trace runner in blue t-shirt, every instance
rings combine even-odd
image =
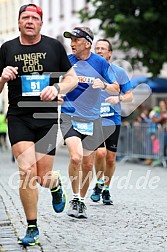
[[[92,193],[91,198],[94,202],[98,202],[102,193],[102,197],[103,203],[109,205],[114,204],[110,196],[109,187],[111,180],[115,170],[115,165],[117,146],[119,136],[121,121],[121,102],[131,102],[133,97],[132,92],[132,87],[128,77],[124,69],[118,66],[111,64],[109,73],[112,75],[115,74],[117,83],[120,85],[120,94],[112,96],[105,92],[101,92],[101,112],[103,131],[105,141],[101,145],[96,152],[95,165],[97,180],[96,184]],[[101,39],[96,42],[95,52],[105,58],[109,63],[112,53],[112,46],[110,42],[106,39]]]
[[[69,170],[69,176],[70,176],[73,194],[73,198],[70,203],[70,207],[67,213],[70,216],[80,218],[87,218],[86,209],[84,199],[92,177],[92,171],[94,160],[94,151],[103,141],[102,127],[101,123],[100,110],[101,103],[100,98],[102,89],[111,94],[119,94],[119,86],[117,83],[113,83],[115,79],[114,73],[110,74],[110,78],[108,71],[110,66],[106,60],[98,55],[95,54],[90,51],[93,38],[93,33],[88,27],[77,27],[71,32],[64,32],[64,36],[67,38],[71,38],[71,46],[73,54],[69,55],[70,61],[78,76],[78,86],[72,91],[66,94],[61,110],[61,116],[62,122],[61,127],[62,133],[70,155]],[[81,172],[81,167],[82,169],[82,175]]]

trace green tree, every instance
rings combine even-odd
[[[106,37],[111,38],[118,36],[118,39],[116,48],[123,50],[125,54],[125,59],[129,61],[132,65],[135,68],[139,67],[139,62],[142,62],[143,66],[147,67],[149,72],[154,76],[157,76],[160,72],[164,63],[167,62],[167,33],[166,29],[167,25],[167,0],[99,0],[88,0],[86,1],[94,6],[94,11],[90,13],[88,8],[80,11],[80,16],[83,21],[91,19],[97,19],[101,20],[100,29],[104,31]]]

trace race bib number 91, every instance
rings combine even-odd
[[[50,75],[25,75],[21,76],[22,94],[22,96],[39,96],[42,90],[47,86],[49,86],[50,79]]]

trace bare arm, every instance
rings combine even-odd
[[[166,112],[162,113],[162,111],[159,117],[154,116],[152,119],[152,122],[157,123],[161,123],[162,124],[166,122],[167,117],[167,113]]]
[[[153,117],[152,120],[152,122],[156,123],[160,123],[162,121],[162,117]]]
[[[1,93],[4,87],[5,83],[9,81],[10,80],[12,80],[16,78],[16,75],[19,73],[17,72],[18,68],[16,67],[8,66],[4,68],[2,74],[0,78],[0,93]]]
[[[73,68],[71,68],[64,76],[64,77],[61,81],[59,87],[60,85],[60,92],[61,94],[65,94],[71,91],[75,88],[77,87],[78,83],[78,78]]]
[[[4,87],[5,83],[2,78],[1,76],[0,79],[0,93],[1,93]]]
[[[63,79],[58,83],[52,86],[49,86],[43,89],[40,96],[41,96],[41,100],[46,101],[51,101],[55,99],[58,95],[59,93],[62,94],[66,94],[66,93],[71,91],[72,90],[76,87],[77,87],[78,83],[78,79],[76,74],[73,68],[69,68],[71,69],[65,74]]]
[[[126,103],[131,102],[132,102],[133,98],[133,94],[131,90],[129,90],[129,91],[124,94],[123,94],[116,96],[111,96],[107,98],[106,99],[105,101],[110,103],[112,104],[116,104],[120,102]]]
[[[116,81],[110,84],[107,83],[102,81],[98,78],[94,80],[93,83],[92,87],[96,89],[97,88],[99,88],[106,91],[106,92],[110,94],[114,94],[118,95],[120,91],[120,89],[118,83]]]

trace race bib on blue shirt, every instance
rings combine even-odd
[[[50,79],[50,75],[22,75],[21,78],[22,92],[22,96],[39,96],[41,92],[45,87],[49,86]]]
[[[93,122],[81,122],[73,120],[71,120],[72,124],[74,129],[82,134],[87,135],[88,135],[92,136],[93,134]]]
[[[112,108],[110,103],[108,103],[104,102],[106,103],[101,103],[100,114],[101,117],[106,117],[113,116],[114,115],[114,111],[113,108]]]

